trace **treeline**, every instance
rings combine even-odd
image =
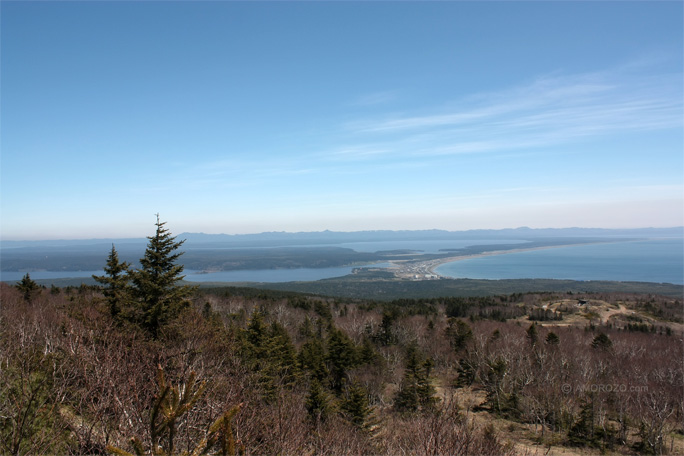
[[[406,280],[384,279],[380,277],[364,278],[364,276],[349,275],[344,277],[307,282],[272,283],[256,284],[253,286],[265,289],[273,289],[340,297],[389,301],[404,298],[417,299],[446,297],[499,296],[514,293],[545,292],[551,293],[600,294],[616,293],[666,296],[681,300],[684,293],[684,285],[641,282],[584,281],[544,279],[510,279],[494,280],[472,279]]]

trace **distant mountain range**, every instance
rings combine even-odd
[[[525,239],[617,236],[628,237],[684,237],[684,227],[619,229],[585,228],[552,228],[536,229],[525,227],[493,230],[483,229],[462,231],[430,230],[387,230],[344,232],[334,231],[304,232],[267,232],[255,234],[239,234],[233,235],[225,234],[181,233],[176,236],[178,240],[186,239],[185,248],[232,247],[266,247],[296,245],[336,244],[352,242],[431,240],[480,239]],[[0,249],[43,247],[80,247],[108,245],[115,244],[119,250],[148,243],[146,238],[95,238],[97,239],[14,241],[0,241]]]

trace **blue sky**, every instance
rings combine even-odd
[[[5,240],[149,236],[158,212],[173,232],[241,233],[288,231],[402,229],[464,229],[518,227],[656,227],[684,225],[682,2],[117,2],[1,2],[1,237]]]

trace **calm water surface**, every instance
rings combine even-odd
[[[341,267],[284,269],[220,271],[205,273],[201,271],[187,270],[183,272],[186,281],[191,282],[266,282],[271,283],[297,281],[311,281],[344,276],[350,274],[354,268],[367,267],[371,266],[381,268],[389,267],[390,263],[378,263]],[[93,275],[104,275],[104,270],[98,271],[38,271],[30,272],[30,278],[37,280],[46,280],[66,278],[88,278]],[[20,280],[27,273],[9,271],[0,273],[0,280],[10,282]]]
[[[191,282],[265,282],[270,283],[300,281],[312,281],[344,276],[350,274],[355,268],[372,266],[382,268],[389,267],[390,263],[377,263],[379,264],[356,266],[317,268],[281,269],[253,270],[219,271],[206,273],[199,271],[185,271],[186,276],[185,280]]]
[[[542,250],[504,254],[459,261],[445,264],[437,268],[436,272],[445,277],[491,279],[538,278],[585,280],[642,281],[648,282],[684,284],[684,241],[680,239],[660,239],[643,241],[561,247]],[[356,267],[366,267],[370,265],[343,267],[222,271],[207,273],[190,270],[185,271],[186,281],[197,282],[267,282],[312,281],[348,275]],[[434,253],[444,249],[456,249],[474,245],[520,243],[524,249],[524,241],[504,240],[430,241],[401,241],[349,243],[342,246],[364,252],[403,249]],[[81,278],[104,274],[100,271],[37,271],[29,273],[33,279]],[[1,272],[0,281],[16,281],[22,278],[26,272]],[[371,266],[378,267],[389,267],[388,262]]]
[[[547,278],[552,279],[634,281],[684,284],[684,239],[663,239],[655,240],[561,247],[542,250],[504,254],[458,261],[439,266],[435,271],[440,275],[456,278],[494,279]]]

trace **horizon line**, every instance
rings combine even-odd
[[[649,226],[622,228],[584,227],[578,226],[533,228],[525,226],[502,228],[478,228],[463,230],[449,230],[440,228],[420,229],[375,229],[346,231],[342,230],[329,230],[331,229],[308,231],[267,231],[248,233],[213,233],[185,231],[173,236],[177,238],[186,235],[223,236],[239,237],[244,236],[256,236],[274,234],[287,235],[320,234],[326,233],[333,234],[378,233],[411,233],[432,232],[457,233],[469,233],[481,231],[496,232],[526,230],[532,231],[569,230],[587,230],[620,231],[659,230],[674,230],[679,229],[684,230],[684,225],[660,227]],[[55,242],[78,241],[129,241],[146,240],[149,236],[132,236],[130,237],[95,237],[61,238],[21,239],[4,239],[0,237],[0,243],[11,242]]]

